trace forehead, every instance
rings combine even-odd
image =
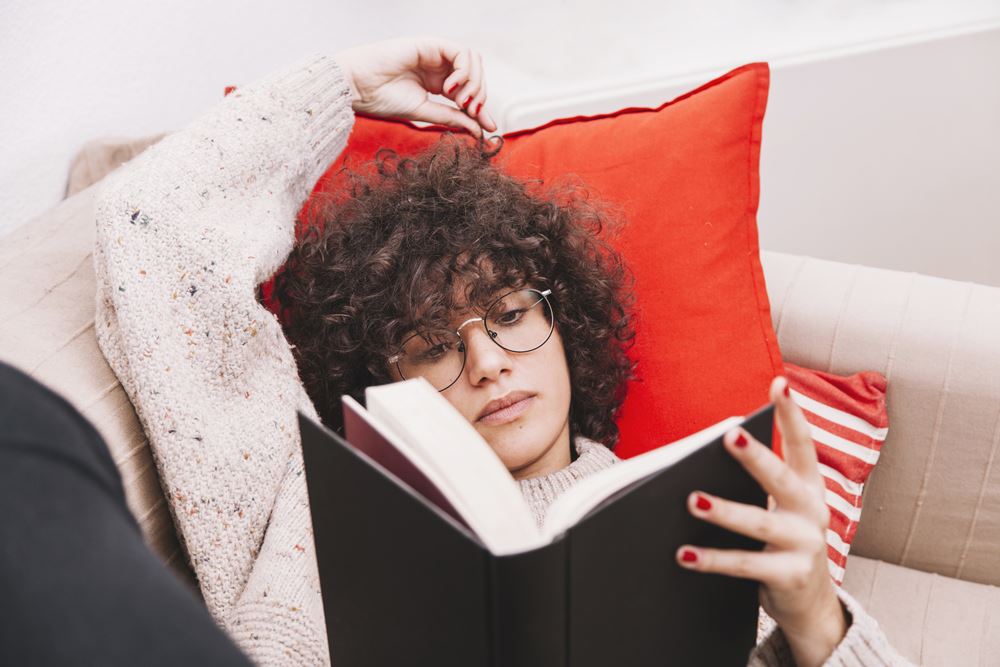
[[[520,286],[513,285],[498,287],[481,292],[475,303],[469,300],[468,284],[455,285],[452,290],[451,308],[445,317],[436,318],[433,325],[455,331],[460,329],[471,321],[478,319],[485,315],[487,310],[507,294],[520,289]]]
[[[455,287],[452,297],[452,307],[449,313],[449,322],[463,322],[470,318],[475,318],[483,315],[490,306],[503,296],[516,288],[508,287],[497,287],[485,291],[481,289],[474,302],[469,299],[470,293],[466,285]]]

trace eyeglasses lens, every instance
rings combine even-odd
[[[552,329],[551,315],[548,311],[547,302],[539,291],[532,290],[520,290],[506,295],[493,304],[485,317],[487,330],[495,342],[506,350],[514,352],[527,352],[539,347],[547,341]]]
[[[446,330],[439,330],[414,335],[405,343],[398,364],[398,369],[403,378],[409,379],[423,377],[435,388],[440,390],[452,384],[462,371],[465,359],[464,343],[457,333]]]

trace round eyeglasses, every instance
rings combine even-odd
[[[425,378],[437,391],[443,391],[453,385],[460,377],[466,362],[466,346],[460,332],[468,324],[481,321],[491,340],[506,351],[525,354],[539,348],[548,341],[554,328],[554,320],[549,299],[552,291],[526,288],[504,294],[491,304],[483,316],[468,319],[454,331],[442,328],[414,333],[403,342],[399,352],[389,357],[387,362],[394,363],[402,379]]]

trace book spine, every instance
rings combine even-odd
[[[568,667],[567,644],[568,549],[564,539],[560,538],[546,546],[516,555],[493,557],[489,571],[492,580],[489,584],[492,652],[492,667]]]

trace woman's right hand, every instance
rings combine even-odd
[[[348,79],[353,97],[352,106],[355,112],[376,116],[423,121],[466,130],[477,137],[485,131],[496,132],[497,126],[484,107],[487,96],[481,54],[448,40],[430,37],[394,39],[348,49],[337,54],[335,58]],[[429,99],[430,93],[443,95],[454,101],[461,109]]]

